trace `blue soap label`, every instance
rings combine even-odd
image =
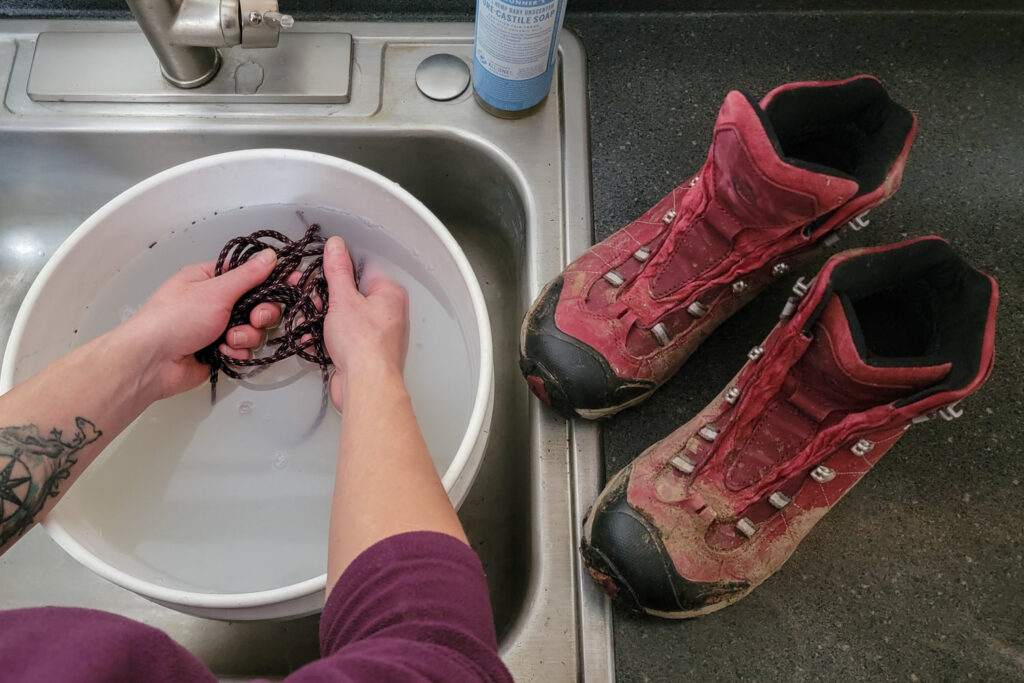
[[[564,18],[565,0],[478,0],[477,5],[474,54],[473,82],[477,93],[488,104],[498,109],[513,111],[527,109],[539,103],[550,91],[556,58],[558,32]]]

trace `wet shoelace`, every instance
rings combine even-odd
[[[276,265],[265,281],[244,294],[234,305],[226,331],[215,341],[195,354],[196,359],[210,367],[211,402],[215,402],[218,377],[221,372],[234,379],[246,379],[268,366],[295,355],[319,366],[323,382],[323,390],[320,411],[311,431],[319,425],[325,415],[329,397],[329,380],[332,363],[324,344],[323,324],[328,302],[328,287],[323,271],[323,252],[325,240],[320,233],[320,225],[310,224],[301,239],[294,240],[275,230],[259,230],[230,240],[222,249],[216,263],[215,274],[219,275],[243,264],[264,249],[271,248],[277,255]],[[284,307],[278,335],[266,341],[273,352],[248,359],[235,359],[219,351],[220,344],[225,343],[227,330],[240,325],[249,324],[252,311],[258,305],[266,302],[280,304]],[[301,274],[295,285],[288,282],[289,276],[296,271]]]

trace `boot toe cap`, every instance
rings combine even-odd
[[[524,322],[523,345],[521,352],[520,367],[534,393],[543,401],[567,417],[601,417],[609,415],[652,392],[655,387],[653,382],[638,380],[627,380],[617,376],[598,350],[561,330],[555,325],[555,312],[564,281],[559,277],[541,296],[528,314]]]
[[[665,547],[661,534],[647,518],[628,503],[627,496],[630,468],[627,467],[612,480],[591,509],[581,549],[584,561],[593,577],[606,593],[633,609],[668,617],[679,618],[695,616],[714,610],[721,601],[746,591],[750,586],[742,581],[703,582],[687,580],[678,573]]]

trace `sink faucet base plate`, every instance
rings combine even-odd
[[[260,103],[348,103],[351,97],[352,35],[347,33],[290,33],[281,35],[278,47],[261,49],[228,48],[220,50],[212,69],[200,78],[184,83],[174,81],[165,73],[162,78],[159,62],[142,32],[43,32],[37,40],[28,86],[29,97],[36,102],[168,102],[217,103],[245,102]]]

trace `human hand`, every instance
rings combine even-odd
[[[372,271],[364,273],[361,284],[364,294],[356,286],[352,261],[344,241],[338,237],[331,237],[325,245],[323,266],[329,293],[328,312],[324,321],[324,342],[336,369],[331,386],[332,400],[340,410],[349,391],[364,377],[376,382],[381,376],[401,378],[408,343],[409,329],[408,295],[402,287],[383,275]]]
[[[142,382],[153,398],[165,398],[195,387],[209,377],[209,366],[198,362],[193,354],[218,339],[228,324],[233,306],[242,295],[265,280],[276,265],[276,256],[272,249],[266,249],[236,268],[216,277],[213,262],[187,266],[162,284],[140,309],[114,332],[129,337],[136,346],[147,350]],[[227,355],[239,359],[250,357],[252,349],[262,344],[265,338],[265,330],[279,323],[281,312],[276,304],[264,303],[255,307],[250,316],[250,324],[235,327],[227,331],[225,344],[221,344],[220,350]]]

